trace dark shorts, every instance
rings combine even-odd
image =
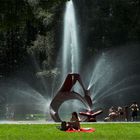
[[[124,115],[124,112],[120,112],[120,115]]]
[[[137,111],[133,111],[132,113],[132,117],[138,116],[137,115]]]

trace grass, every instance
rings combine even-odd
[[[81,127],[94,127],[96,130],[96,132],[90,133],[85,133],[81,132],[71,133],[64,132],[57,129],[56,130],[56,126],[58,126],[58,124],[1,124],[0,127],[0,140],[140,140],[140,123],[100,123],[102,124],[96,123],[92,123],[94,124],[81,124]]]

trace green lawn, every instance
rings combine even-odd
[[[110,124],[106,123],[101,124],[97,123],[92,123],[94,124],[81,124],[82,127],[94,127],[96,130],[96,132],[90,133],[77,132],[73,133],[69,133],[61,131],[55,128],[58,126],[58,124],[1,124],[0,127],[0,140],[140,140],[140,123],[108,123]]]

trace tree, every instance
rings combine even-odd
[[[54,24],[56,24],[55,20],[55,16],[57,8],[58,7],[66,1],[64,0],[51,0],[47,1],[41,0],[33,0],[35,1],[29,0],[2,0],[1,4],[0,5],[0,37],[1,35],[0,42],[0,65],[1,73],[6,75],[18,70],[18,69],[23,63],[27,63],[28,53],[30,49],[34,49],[36,47],[33,47],[33,43],[37,38],[40,35],[45,37],[50,35],[54,38],[53,30],[54,31],[53,27],[55,28]],[[42,63],[45,59],[50,57],[50,53],[46,53],[47,56],[43,57]],[[51,47],[55,44],[51,44],[53,45],[47,46],[47,48]],[[42,50],[38,47],[38,51]],[[44,51],[46,47],[44,44]],[[49,36],[48,43],[50,38]],[[52,62],[48,62],[46,63],[50,63]]]
[[[84,6],[79,8],[79,20],[81,20],[79,24],[80,26],[80,33],[83,43],[83,49],[87,49],[86,50],[85,52],[89,52],[87,55],[91,54],[92,55],[97,51],[101,49],[112,47],[116,47],[127,43],[134,43],[139,42],[140,38],[140,25],[139,27],[140,19],[140,1],[138,0],[109,0],[96,0],[92,1],[92,0],[87,1],[83,0],[81,1],[84,2]]]

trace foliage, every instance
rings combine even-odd
[[[21,65],[29,65],[31,64],[27,64],[29,58],[28,56],[28,52],[32,52],[30,50],[34,51],[34,52],[38,51],[37,56],[38,60],[36,60],[40,62],[40,66],[42,63],[47,62],[47,65],[52,65],[51,59],[54,46],[54,34],[55,26],[56,22],[54,22],[56,17],[56,8],[65,2],[64,0],[51,0],[47,1],[41,0],[2,0],[0,4],[0,64],[1,73],[0,74],[5,75],[15,72],[23,66]],[[45,40],[46,45],[42,42],[41,44],[37,46],[37,42],[40,43],[39,39],[40,36],[43,41]],[[40,61],[40,57],[41,55],[41,59]]]
[[[92,54],[93,54],[95,50],[99,50],[103,48],[115,47],[128,43],[134,43],[139,42],[140,38],[140,25],[139,27],[140,21],[140,1],[138,0],[97,0],[91,1],[93,0],[87,1],[83,0],[84,2],[83,8],[79,8],[79,13],[80,17],[78,18],[82,21],[79,24],[81,25],[80,29],[83,43],[86,47],[85,49]],[[79,4],[78,2],[77,5]]]
[[[63,0],[51,0],[47,1],[43,0],[10,0],[2,0],[0,6],[0,30],[4,29],[6,30],[10,28],[10,29],[19,26],[25,26],[25,25],[27,21],[32,21],[33,23],[35,17],[33,16],[35,16],[33,12],[34,12],[36,9],[38,13],[38,6],[40,9],[40,7],[48,11],[48,10],[53,8],[57,5],[63,3],[61,2],[66,2]]]
[[[0,4],[0,67],[1,71],[0,75],[5,75],[9,74],[14,71],[16,72],[23,65],[28,62],[28,54],[33,54],[41,70],[46,70],[54,68],[55,61],[58,50],[60,45],[60,38],[57,32],[61,30],[62,20],[64,5],[67,0],[6,0],[2,0]],[[83,51],[86,52],[85,57],[93,56],[98,50],[111,47],[116,47],[128,43],[139,43],[140,37],[140,0],[88,0],[76,0],[74,1],[78,19],[78,24],[80,40],[80,45]]]

